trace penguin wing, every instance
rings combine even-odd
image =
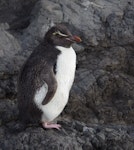
[[[46,95],[42,102],[42,105],[46,105],[53,97],[57,89],[57,83],[53,69],[54,68],[50,69],[48,73],[44,76],[44,80],[46,83],[48,88],[47,91]]]

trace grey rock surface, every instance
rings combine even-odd
[[[24,131],[18,134],[14,134],[9,132],[4,126],[1,126],[0,131],[0,145],[1,149],[5,150],[6,149],[16,150],[18,149],[22,150],[26,149],[55,150],[61,150],[65,149],[74,150],[74,149],[79,150],[94,150],[101,149],[106,150],[106,149],[110,150],[114,150],[118,149],[122,150],[124,149],[128,150],[132,150],[134,146],[134,130],[129,126],[130,127],[122,126],[108,126],[95,124],[87,125],[81,122],[75,121],[72,120],[71,122],[65,121],[60,121],[60,125],[61,123],[63,127],[60,131],[52,130],[45,130],[40,127],[30,127],[28,128]]]
[[[95,149],[112,150],[117,149],[134,150],[134,116],[134,33],[134,0],[122,0],[116,1],[108,0],[76,0],[72,1],[64,0],[9,0],[1,0],[0,3],[0,134],[0,149],[43,149],[44,146],[47,149]],[[15,122],[18,113],[16,96],[17,92],[17,78],[19,70],[34,48],[39,44],[47,30],[57,22],[67,22],[67,25],[72,32],[81,36],[83,42],[79,45],[73,45],[77,53],[77,68],[75,81],[71,92],[69,102],[62,115],[62,120],[67,119],[67,123],[62,121],[63,127],[62,131],[48,130],[44,131],[41,127],[30,127],[20,134],[10,134],[8,128],[11,122]]]

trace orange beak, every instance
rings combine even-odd
[[[82,41],[80,37],[75,35],[72,37],[72,39],[73,41],[78,42],[78,43]]]
[[[66,39],[73,42],[77,42],[78,43],[82,41],[81,38],[75,35],[73,36],[71,36],[67,38]]]

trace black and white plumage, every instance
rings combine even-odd
[[[75,42],[79,42],[82,40],[77,36],[73,36],[67,28],[62,24],[58,24],[50,29],[46,34],[42,43],[35,49],[26,62],[23,67],[20,73],[18,84],[18,98],[19,118],[22,122],[26,123],[30,123],[41,122],[44,128],[55,128],[59,129],[61,125],[49,123],[52,121],[62,112],[64,108],[68,101],[69,93],[74,80],[75,71],[76,65],[76,56],[75,52],[71,46]]]

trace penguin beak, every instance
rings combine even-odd
[[[73,36],[71,36],[66,39],[73,42],[77,42],[78,43],[82,41],[80,37],[75,35]]]
[[[80,37],[75,35],[74,34],[73,39],[74,41],[79,43],[80,42],[82,41]]]

